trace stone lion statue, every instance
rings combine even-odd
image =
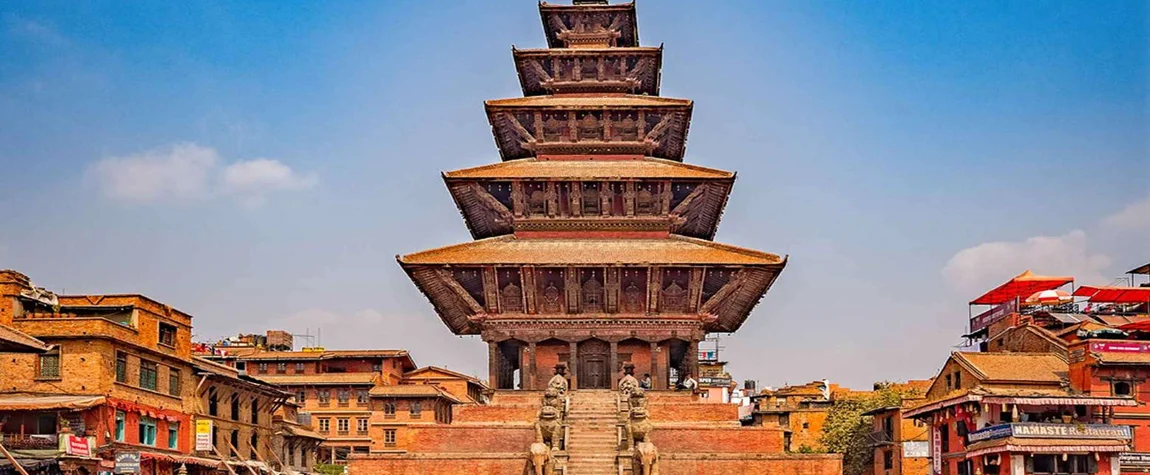
[[[546,443],[553,450],[560,450],[563,435],[563,425],[560,416],[560,412],[554,408],[549,406],[545,406],[541,408],[539,418],[535,425],[536,433],[536,443]]]
[[[649,436],[654,426],[649,419],[647,409],[643,408],[637,408],[631,410],[627,426],[628,441],[633,448],[642,442],[649,442]]]
[[[561,415],[564,411],[564,401],[557,389],[549,387],[544,392],[542,400],[542,405],[546,407],[554,407]]]
[[[644,390],[641,388],[637,387],[631,393],[628,400],[628,409],[636,409],[638,408],[647,409],[647,397]]]

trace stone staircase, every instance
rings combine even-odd
[[[609,390],[576,390],[571,393],[569,410],[567,417],[569,432],[567,446],[568,460],[565,475],[617,475],[618,471],[616,464],[619,416],[616,393]]]

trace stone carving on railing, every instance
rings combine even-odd
[[[648,408],[648,401],[646,391],[635,382],[633,387],[629,380],[625,386],[622,379],[620,385],[620,395],[621,407],[625,408],[626,419],[623,425],[623,431],[622,450],[631,450],[631,474],[636,475],[658,475],[658,451],[650,437],[654,425],[649,418]]]
[[[554,468],[554,461],[551,448],[546,444],[541,442],[537,442],[530,445],[529,455],[534,475],[552,475]]]
[[[569,401],[567,397],[567,382],[565,376],[565,366],[558,364],[555,368],[555,375],[549,383],[542,397],[542,403],[535,427],[535,442],[529,447],[529,456],[531,465],[536,475],[552,475],[555,467],[555,451],[565,450],[566,428],[565,419]]]
[[[650,442],[642,442],[636,445],[633,455],[632,475],[659,475],[659,464],[658,466],[659,456],[658,451],[654,444]]]

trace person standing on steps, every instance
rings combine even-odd
[[[653,382],[650,374],[645,372],[639,384],[641,389],[648,390],[652,389]]]

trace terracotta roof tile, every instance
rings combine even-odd
[[[955,358],[966,363],[975,370],[980,379],[992,381],[1041,382],[1059,382],[1066,377],[1068,370],[1068,363],[1056,354],[1046,353],[971,353],[955,352]]]
[[[332,373],[314,374],[282,375],[262,374],[257,376],[258,379],[275,385],[287,386],[302,385],[337,385],[341,384],[348,385],[352,384],[357,385],[363,385],[374,384],[379,374],[372,372],[366,372],[364,373]]]
[[[694,104],[692,100],[652,96],[630,95],[589,97],[583,96],[562,96],[544,95],[501,99],[488,100],[484,104],[489,108],[516,107],[570,108],[629,107],[673,107],[677,108],[690,107]]]
[[[389,398],[392,397],[441,397],[457,403],[461,402],[451,394],[435,385],[421,384],[402,384],[394,385],[378,386],[370,390],[370,396],[375,397]]]
[[[640,160],[613,160],[591,161],[521,159],[447,172],[443,176],[448,179],[503,179],[526,178],[595,180],[625,178],[672,178],[695,179],[732,179],[735,173],[658,158],[645,158]]]
[[[263,351],[239,356],[243,360],[262,360],[311,359],[351,358],[358,357],[378,357],[383,358],[400,357],[404,357],[409,355],[408,351],[404,350],[325,350],[323,351]]]
[[[583,239],[517,238],[513,236],[500,236],[430,250],[399,257],[401,263],[411,265],[517,264],[552,265],[639,264],[659,264],[682,265],[705,264],[747,265],[781,265],[786,259],[773,254],[692,238],[673,236],[665,238],[609,239]]]

